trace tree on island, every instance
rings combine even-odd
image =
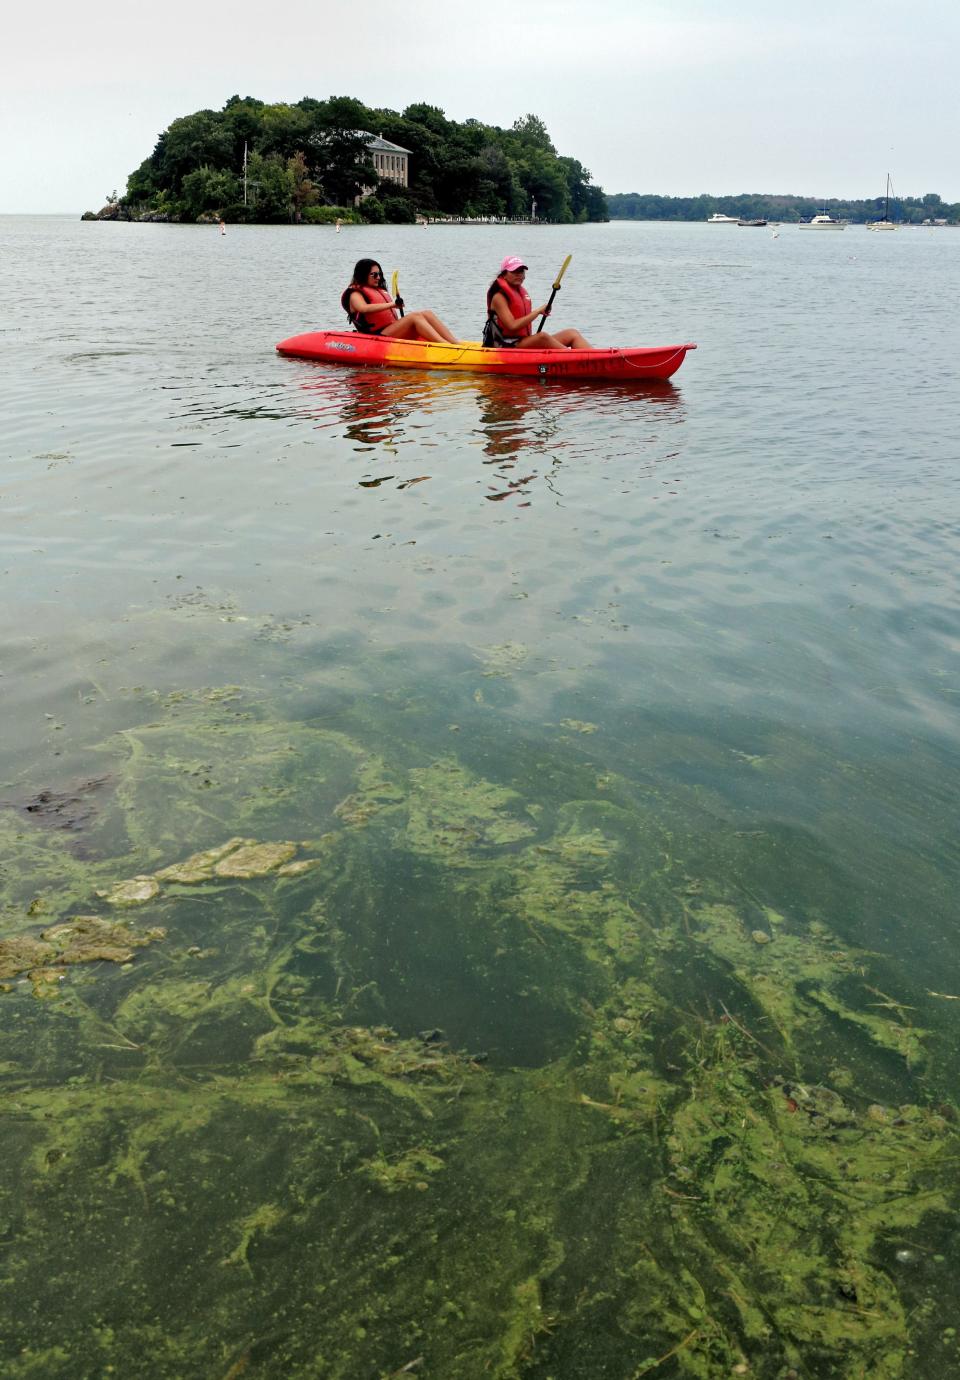
[[[440,108],[419,102],[401,112],[368,107],[354,97],[304,98],[293,106],[234,95],[219,112],[207,109],[176,119],[159,137],[152,154],[129,177],[125,196],[100,214],[133,218],[193,221],[220,219],[262,222],[326,221],[337,217],[376,222],[413,222],[418,215],[523,217],[535,201],[538,219],[567,223],[607,220],[607,200],[578,159],[558,154],[540,117],[527,113],[506,130],[474,120],[452,122]],[[409,151],[410,187],[377,175],[368,147],[370,131]]]

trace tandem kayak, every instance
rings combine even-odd
[[[543,350],[508,348],[485,348],[478,342],[461,342],[455,345],[364,335],[356,332],[316,331],[290,337],[275,346],[279,354],[311,360],[359,366],[478,371],[486,374],[615,381],[669,378],[680,367],[687,352],[698,347],[692,343],[659,347],[576,350]]]

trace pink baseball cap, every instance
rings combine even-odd
[[[529,267],[517,256],[508,256],[501,261],[500,272],[509,272],[516,271]]]

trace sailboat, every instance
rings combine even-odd
[[[897,224],[890,220],[889,211],[891,196],[893,192],[891,178],[888,171],[886,182],[885,204],[884,215],[883,219],[873,222],[868,222],[867,229],[875,231],[890,230],[894,230],[898,229]]]

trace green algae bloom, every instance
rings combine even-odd
[[[586,745],[554,733],[536,771],[495,774],[462,735],[463,756],[401,738],[357,708],[349,732],[270,716],[233,690],[152,700],[152,721],[103,745],[117,763],[114,808],[93,861],[76,856],[62,837],[26,834],[0,811],[0,843],[24,865],[0,875],[0,973],[4,1016],[0,1238],[3,1242],[2,1371],[13,1378],[138,1373],[191,1377],[429,1375],[451,1380],[755,1376],[911,1380],[935,1344],[942,1376],[958,1361],[950,1293],[960,1142],[938,1026],[880,957],[843,941],[837,925],[780,895],[754,897],[714,874],[655,795],[578,758]],[[525,659],[500,648],[497,664],[516,670]],[[215,808],[203,780],[218,780]]]

